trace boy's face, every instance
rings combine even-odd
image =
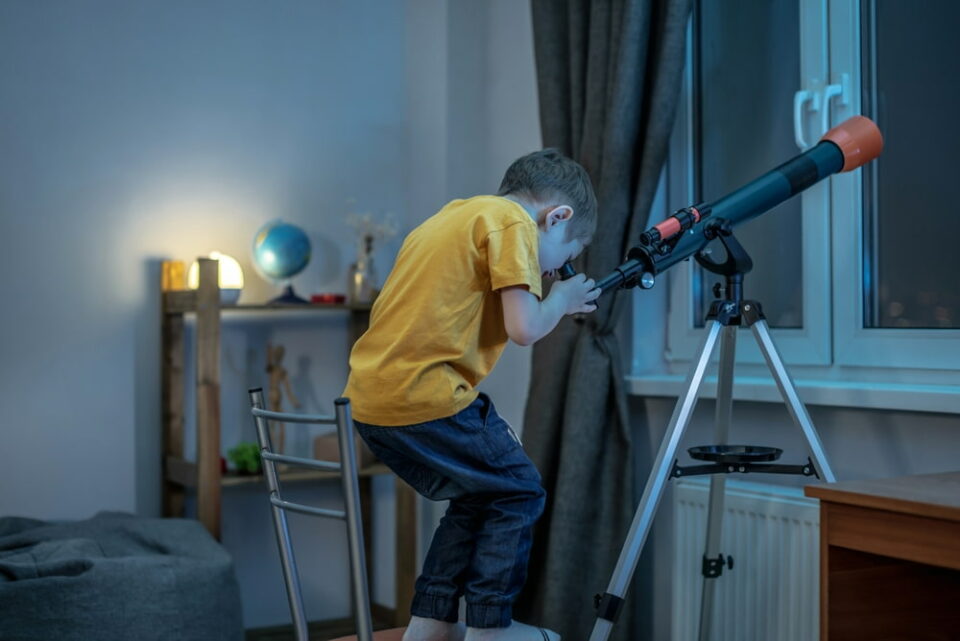
[[[554,277],[557,270],[565,263],[574,259],[583,251],[585,244],[581,239],[567,239],[568,224],[573,214],[572,209],[568,206],[557,206],[546,210],[539,225],[539,262],[541,271],[544,276]]]

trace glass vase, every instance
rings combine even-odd
[[[367,255],[359,257],[356,262],[351,264],[348,276],[348,299],[351,304],[366,304],[372,302],[376,294],[376,273],[372,257]]]

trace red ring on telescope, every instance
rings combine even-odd
[[[672,216],[662,221],[654,226],[660,233],[661,239],[666,239],[671,237],[679,232],[681,228],[681,223],[674,217]]]
[[[682,231],[682,222],[674,215],[653,226],[659,231],[661,239],[667,239],[672,237]],[[694,220],[693,224],[698,223],[701,219],[701,213],[694,207],[690,207],[686,210],[693,215]]]

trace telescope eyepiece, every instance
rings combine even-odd
[[[656,228],[652,228],[642,233],[639,240],[641,245],[647,247],[651,247],[661,239],[660,231]]]
[[[558,271],[558,275],[561,280],[566,280],[577,274],[573,266],[570,262],[566,262],[560,267]]]

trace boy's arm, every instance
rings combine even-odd
[[[500,290],[504,313],[504,325],[509,338],[520,345],[531,345],[554,329],[565,314],[586,313],[596,310],[596,306],[591,302],[600,295],[600,290],[594,287],[594,281],[579,274],[567,281],[555,281],[548,296],[541,301],[524,286],[507,287]]]

